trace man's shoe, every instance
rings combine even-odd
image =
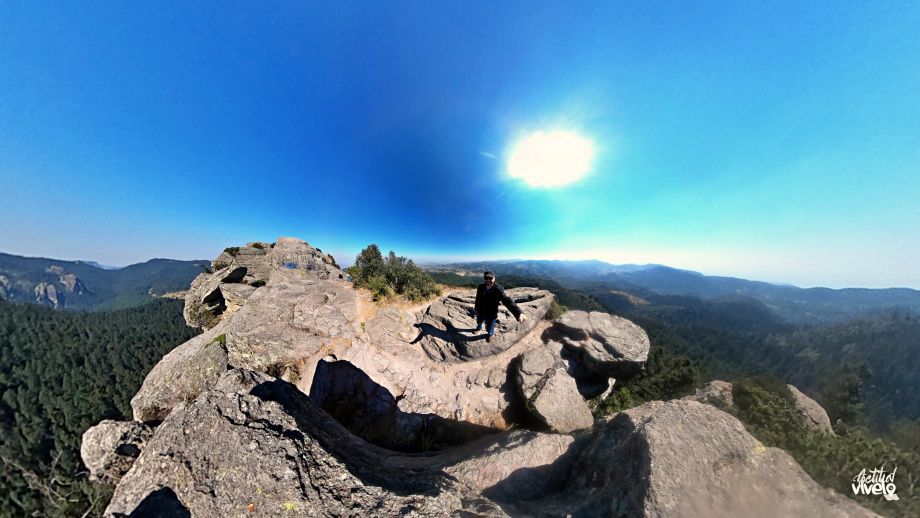
[[[486,339],[487,343],[490,343],[492,339],[492,335],[487,335]]]

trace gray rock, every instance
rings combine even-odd
[[[247,394],[256,386],[266,382],[270,382],[276,379],[266,374],[244,369],[232,368],[223,373],[213,387],[214,390],[230,394],[236,393],[241,394]]]
[[[283,270],[302,273],[306,277],[316,279],[344,279],[344,275],[331,258],[303,241],[291,238],[280,238],[275,245],[264,243],[251,243],[238,249],[233,253],[224,252],[211,263],[217,270],[211,274],[203,273],[196,277],[186,295],[184,315],[188,324],[193,327],[210,328],[235,310],[247,300],[255,283],[268,283],[274,271]],[[235,284],[245,285],[250,288],[230,287]]]
[[[45,304],[55,308],[61,307],[63,300],[59,295],[56,287],[52,284],[45,282],[41,282],[36,284],[33,290],[34,296],[34,301],[39,304]]]
[[[336,339],[343,343],[356,335],[356,295],[347,280],[323,280],[309,277],[298,270],[273,270],[270,283],[254,292],[247,301],[227,322],[227,344],[230,363],[234,366],[266,371],[276,366],[288,365],[319,354]]]
[[[154,432],[149,426],[139,422],[124,422],[109,420],[105,420],[85,431],[82,437],[80,453],[83,461],[89,471],[91,480],[95,480],[110,484],[116,484],[131,467]]]
[[[523,396],[529,399],[537,389],[545,380],[548,373],[561,365],[561,361],[559,357],[553,354],[553,351],[547,347],[540,347],[530,350],[522,354],[519,366],[516,371],[516,380]]]
[[[221,314],[226,310],[226,302],[221,288],[221,284],[240,283],[248,271],[245,267],[231,264],[211,274],[205,273],[199,274],[193,281],[185,296],[185,305],[183,314],[189,326],[209,328],[218,322]]]
[[[806,425],[826,433],[835,434],[829,418],[824,408],[814,400],[803,393],[796,387],[790,384],[788,387],[793,397],[795,407],[802,417],[802,422]]]
[[[428,353],[434,349],[457,355],[455,344],[444,338],[448,323],[455,332],[457,323],[440,318],[421,323],[426,314],[461,308],[440,298],[425,308],[375,304],[360,297],[349,280],[340,277],[332,259],[302,241],[281,239],[266,251],[251,247],[241,247],[225,270],[244,266],[250,273],[255,266],[266,267],[267,284],[250,292],[245,284],[216,281],[224,309],[214,316],[226,337],[228,365],[264,372],[294,382],[303,392],[310,393],[319,361],[328,356],[349,362],[398,403],[398,413],[394,413],[397,428],[406,435],[398,443],[414,442],[414,437],[431,433],[424,428],[431,419],[418,416],[430,415],[480,431],[509,427],[516,398],[510,397],[514,387],[507,387],[509,361],[526,349],[538,346],[547,323],[541,319],[552,298],[548,292],[531,289],[510,290],[530,320],[519,323],[507,316],[508,322],[498,324],[499,336],[489,345],[482,335],[467,337],[472,333],[457,331],[474,351],[463,359],[451,357],[448,361],[434,361]],[[472,291],[459,289],[452,297],[472,307]],[[248,296],[234,304],[229,291],[246,290]],[[456,437],[455,431],[443,430],[436,435],[450,442]],[[187,299],[186,314],[195,299]]]
[[[590,409],[578,390],[575,380],[567,374],[566,369],[561,359],[548,347],[539,347],[525,352],[516,371],[516,380],[527,409],[552,430],[562,433],[567,433],[592,426],[594,421]]]
[[[718,408],[723,409],[733,406],[732,383],[720,380],[713,380],[696,390],[694,395],[688,396],[683,399],[692,399],[704,403],[712,404]]]
[[[650,344],[647,334],[638,326],[626,319],[601,312],[568,311],[555,320],[554,327],[560,333],[563,344],[574,352],[580,364],[597,375],[619,378],[629,378],[639,373],[643,368],[648,355]]]
[[[221,284],[220,289],[221,293],[228,306],[232,304],[238,307],[242,306],[246,301],[250,295],[254,292],[256,288],[252,286],[244,284]]]
[[[163,420],[178,403],[191,401],[202,392],[213,387],[228,366],[227,353],[219,338],[223,333],[223,326],[219,326],[195,337],[179,346],[163,357],[147,375],[141,387],[131,401],[135,420],[145,422]]]
[[[851,500],[820,486],[809,477],[788,454],[779,449],[765,447],[750,435],[738,420],[712,406],[693,401],[676,400],[667,402],[651,402],[621,413],[598,424],[592,437],[578,454],[568,480],[554,493],[533,501],[513,504],[517,513],[538,516],[674,516],[680,517],[741,516],[876,516]]]
[[[230,370],[216,384],[227,389],[206,392],[188,405],[182,404],[161,423],[132,468],[119,482],[105,516],[171,507],[194,516],[236,515],[251,511],[273,515],[353,516],[357,515],[480,516],[722,516],[784,516],[875,516],[855,503],[817,485],[781,450],[765,447],[751,437],[737,420],[713,407],[689,401],[651,402],[600,422],[591,434],[572,436],[521,431],[506,432],[438,453],[415,456],[384,450],[355,437],[290,384],[240,370]]]
[[[444,453],[434,459],[441,462],[434,464],[436,468],[443,466],[443,471],[494,500],[511,502],[538,498],[561,485],[570,474],[575,454],[580,447],[572,435],[539,433],[531,431],[516,430],[487,438]]]
[[[472,488],[432,468],[433,460],[405,457],[374,447],[350,434],[291,385],[278,380],[257,385],[251,395],[211,391],[187,405],[180,406],[162,422],[129,473],[122,478],[104,515],[111,516],[168,504],[194,516],[237,516],[251,511],[267,515],[324,516],[446,516],[467,513],[484,516],[506,516],[499,507]]]

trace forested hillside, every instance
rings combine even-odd
[[[0,300],[40,304],[60,309],[99,310],[115,310],[149,303],[155,296],[188,289],[191,282],[210,261],[184,261],[168,259],[156,259],[117,269],[105,269],[88,262],[26,257],[0,253]]]
[[[622,291],[681,296],[706,300],[715,300],[727,297],[743,297],[760,302],[782,320],[799,325],[842,322],[868,314],[899,309],[920,313],[920,291],[906,288],[871,289],[857,288],[834,289],[822,288],[804,288],[736,278],[704,275],[700,273],[653,264],[645,265],[617,265],[596,261],[515,260],[432,266],[433,270],[441,272],[461,272],[477,280],[483,270],[493,270],[501,277],[513,276],[553,280],[568,288],[597,292]]]
[[[139,307],[111,312],[77,313],[0,301],[0,467],[0,516],[79,516],[95,502],[103,507],[109,497],[103,485],[88,483],[79,455],[80,439],[83,432],[103,419],[131,419],[130,400],[153,365],[168,351],[196,334],[182,319],[182,301],[159,300]]]
[[[842,418],[849,423],[861,423],[883,433],[905,420],[915,421],[920,414],[920,318],[906,311],[892,311],[825,326],[795,326],[782,319],[761,302],[749,297],[727,296],[709,300],[683,295],[663,295],[634,286],[627,289],[613,289],[605,284],[573,281],[565,285],[553,280],[537,279],[508,275],[499,279],[506,286],[538,286],[555,292],[560,303],[572,309],[609,311],[629,318],[642,326],[652,338],[653,350],[658,346],[660,356],[689,358],[702,379],[734,379],[759,375],[770,375],[796,385],[815,397],[828,411],[832,419]],[[456,285],[476,284],[479,279],[443,272],[433,272],[439,282]],[[672,394],[648,393],[650,398]]]
[[[595,408],[595,416],[609,415],[648,401],[683,397],[706,381],[719,378],[734,381],[735,405],[724,409],[739,418],[748,430],[766,445],[784,448],[818,482],[848,496],[851,479],[863,468],[898,466],[900,501],[858,500],[885,516],[915,516],[920,509],[920,497],[912,482],[920,466],[920,423],[917,419],[920,361],[920,320],[906,312],[894,312],[827,326],[793,327],[756,299],[736,296],[707,300],[689,296],[661,295],[635,287],[630,290],[567,289],[555,281],[506,275],[502,280],[508,286],[538,285],[554,292],[561,304],[571,309],[610,311],[632,319],[647,331],[652,345],[644,373],[617,385],[612,394]],[[837,425],[835,435],[821,433],[804,425],[789,399],[786,382],[794,384],[817,398]],[[441,282],[467,286],[471,278],[443,272],[434,275]]]

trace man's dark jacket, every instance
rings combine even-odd
[[[521,313],[521,310],[505,292],[501,285],[496,283],[488,290],[483,282],[478,286],[475,303],[475,308],[477,320],[487,321],[496,319],[498,314],[498,308],[499,302],[503,303],[517,319]]]

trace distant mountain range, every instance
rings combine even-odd
[[[645,292],[696,297],[708,300],[745,297],[761,302],[784,320],[793,323],[826,323],[843,321],[856,316],[892,310],[905,310],[920,314],[920,291],[906,288],[873,289],[857,288],[834,289],[824,288],[804,288],[729,277],[711,276],[657,264],[641,265],[616,265],[598,261],[514,260],[430,265],[426,269],[479,277],[484,270],[494,270],[498,276],[505,275],[550,279],[566,287],[592,293],[624,292],[639,297]]]
[[[89,310],[117,309],[136,306],[168,293],[186,290],[195,276],[202,272],[202,266],[210,264],[208,260],[186,261],[167,259],[156,259],[122,268],[107,267],[90,261],[68,261],[44,258],[32,258],[0,253],[0,299],[16,302],[34,303],[62,309]]]

